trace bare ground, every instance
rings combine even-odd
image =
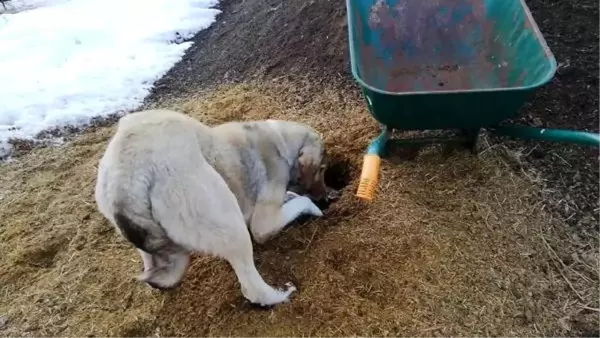
[[[322,132],[336,161],[330,180],[348,184],[340,201],[330,207],[325,218],[293,226],[269,244],[256,248],[256,262],[267,281],[279,285],[291,279],[301,289],[291,302],[269,311],[258,311],[245,304],[230,266],[218,260],[198,255],[179,289],[166,293],[154,292],[132,279],[142,266],[134,250],[117,236],[95,209],[93,194],[97,162],[114,127],[98,124],[60,147],[26,149],[15,162],[0,167],[0,335],[39,336],[201,336],[205,335],[328,336],[366,335],[439,336],[457,335],[526,336],[598,336],[598,292],[599,266],[597,218],[597,153],[566,146],[503,142],[484,138],[480,157],[432,146],[418,151],[396,151],[383,165],[380,192],[372,205],[364,205],[353,197],[365,145],[378,132],[348,74],[343,1],[235,1],[223,1],[224,13],[216,25],[195,38],[200,41],[158,85],[146,106],[176,107],[209,124],[246,119],[281,118],[305,121]],[[525,118],[542,118],[553,126],[572,127],[584,124],[597,129],[597,29],[597,3],[529,1],[543,30],[548,29],[559,60],[569,57],[579,76],[563,74],[524,111]],[[583,115],[573,119],[545,118],[561,111],[576,111],[573,102],[586,102],[578,107]],[[576,28],[577,40],[565,39],[563,33]],[[571,191],[577,171],[579,184]],[[558,156],[569,164],[550,160]]]

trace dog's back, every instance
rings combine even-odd
[[[185,175],[206,163],[198,144],[210,142],[210,128],[185,115],[167,110],[148,110],[127,115],[120,119],[116,133],[110,141],[104,155],[100,161],[96,192],[96,199],[100,212],[117,226],[123,235],[138,248],[148,252],[159,250],[163,247],[171,244],[163,229],[154,219],[150,194],[157,181],[172,175]],[[167,199],[172,197],[167,194],[163,197]]]

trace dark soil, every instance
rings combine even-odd
[[[304,76],[310,76],[317,83],[325,82],[338,84],[353,85],[347,49],[347,26],[344,0],[293,1],[271,0],[222,0],[219,7],[223,12],[212,27],[199,33],[194,39],[195,43],[188,51],[182,60],[155,85],[154,95],[149,98],[150,101],[167,96],[180,96],[182,92],[193,92],[215,84],[245,80],[263,76],[270,78]]]
[[[523,110],[518,123],[552,128],[573,129],[596,132],[599,130],[599,84],[598,0],[567,1],[535,0],[527,2],[538,24],[559,64],[557,73],[551,84],[542,89],[537,95]],[[525,161],[534,165],[536,169],[540,170],[548,183],[548,188],[554,190],[548,195],[556,202],[551,205],[568,223],[593,236],[597,237],[599,204],[599,157],[597,148],[583,147],[561,143],[519,142],[510,142],[511,147],[523,147]]]
[[[215,25],[194,38],[196,42],[186,55],[157,85],[148,102],[194,92],[216,84],[258,78],[299,77],[310,76],[316,91],[322,83],[356,90],[350,72],[347,42],[347,27],[344,0],[294,1],[270,0],[225,0],[220,4],[223,11]],[[559,63],[559,70],[554,80],[523,108],[521,116],[516,123],[550,127],[598,131],[598,2],[594,0],[530,0],[528,4]],[[598,225],[599,171],[598,150],[561,143],[547,144],[543,142],[501,139],[495,141],[522,152],[525,165],[531,165],[547,179],[549,206],[571,225],[592,236]]]

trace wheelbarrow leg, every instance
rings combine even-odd
[[[477,154],[478,152],[478,148],[477,148],[479,137],[480,128],[474,128],[472,129],[462,129],[461,131],[461,135],[465,140],[463,144],[465,148],[469,149],[472,154]]]
[[[387,156],[389,151],[388,146],[388,142],[392,135],[393,129],[387,126],[382,126],[382,130],[380,134],[370,143],[366,154],[377,155],[382,158]]]

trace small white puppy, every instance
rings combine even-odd
[[[293,122],[272,120],[240,123],[227,123],[211,128],[181,113],[165,110],[150,110],[130,114],[120,119],[117,130],[100,161],[95,196],[99,211],[140,251],[144,264],[144,271],[139,278],[155,288],[171,288],[178,284],[187,269],[191,252],[197,252],[214,255],[226,259],[234,269],[241,286],[242,293],[250,302],[266,306],[285,302],[296,287],[288,283],[285,290],[274,289],[263,280],[254,265],[251,235],[258,242],[265,242],[302,214],[323,215],[310,199],[287,190],[305,193],[316,199],[325,198],[327,193],[323,175],[326,168],[324,145],[318,134],[307,125]]]

